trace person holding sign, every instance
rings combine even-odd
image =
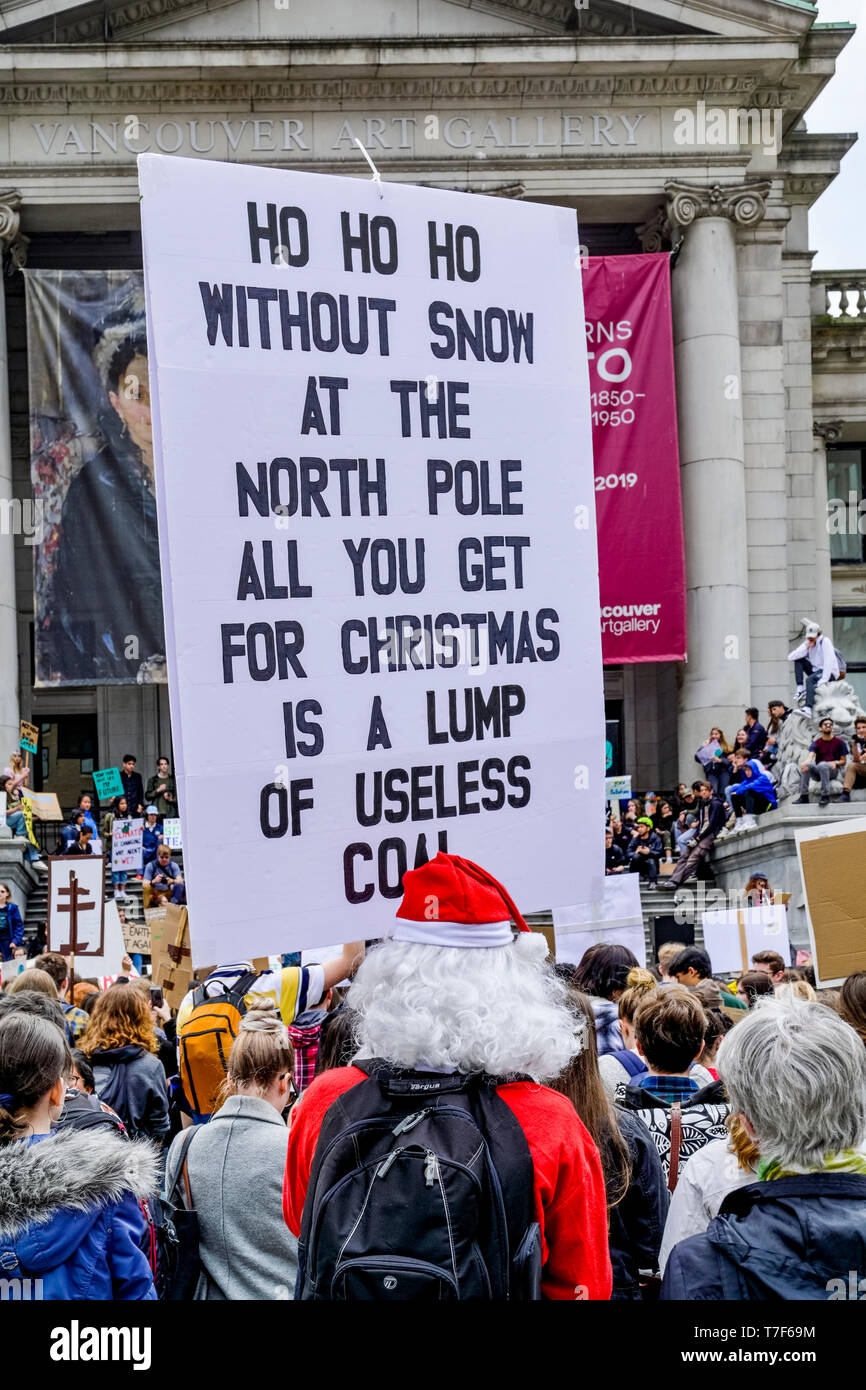
[[[149,804],[146,808],[142,839],[143,851],[143,865],[145,869],[155,860],[159,846],[163,843],[163,835],[158,820],[158,813],[155,805]]]
[[[128,806],[128,814],[134,817],[142,814],[145,802],[144,790],[141,775],[135,770],[136,760],[135,755],[128,753],[123,755],[120,776]]]
[[[28,788],[30,776],[30,766],[25,764],[20,750],[15,749],[10,753],[10,765],[4,769],[4,775],[7,779],[7,800],[16,803],[20,802],[20,796],[22,788]]]
[[[30,839],[24,813],[19,809],[10,809],[7,799],[6,823],[12,831],[14,836],[23,839],[27,842],[25,852],[26,857],[31,866],[41,872],[47,872],[47,866],[40,857],[38,848]],[[8,787],[8,780],[4,777],[0,779],[0,794]]]

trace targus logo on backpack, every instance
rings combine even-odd
[[[394,1290],[397,1286],[398,1280],[393,1276],[386,1276],[383,1280],[383,1286],[389,1292]]]
[[[429,1083],[411,1082],[409,1084],[409,1089],[414,1092],[421,1091],[430,1091],[440,1089],[439,1083],[433,1082]]]
[[[80,1326],[78,1320],[73,1320],[68,1327],[55,1327],[51,1333],[50,1358],[55,1361],[115,1361],[132,1362],[134,1371],[147,1370],[151,1368],[151,1342],[152,1332],[149,1327],[104,1327]]]

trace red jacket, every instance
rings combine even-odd
[[[571,1300],[575,1299],[608,1300],[612,1285],[605,1189],[598,1150],[567,1098],[546,1087],[523,1081],[498,1086],[498,1094],[509,1106],[524,1131],[533,1161],[535,1209],[542,1235],[542,1292],[545,1299]],[[341,1093],[367,1078],[357,1067],[329,1070],[316,1078],[292,1111],[283,1193],[283,1210],[287,1225],[296,1236],[300,1234],[301,1216],[319,1132],[326,1111]]]

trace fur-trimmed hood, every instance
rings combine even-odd
[[[106,1206],[130,1193],[137,1201],[154,1195],[158,1189],[158,1150],[146,1141],[130,1142],[108,1131],[90,1130],[86,1132],[61,1132],[32,1142],[18,1141],[0,1147],[0,1241],[16,1245],[21,1263],[33,1272],[57,1266],[73,1252],[95,1220],[99,1219]]]

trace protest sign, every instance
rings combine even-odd
[[[125,948],[128,953],[148,954],[151,950],[151,935],[148,923],[139,919],[127,919],[121,925]]]
[[[631,775],[605,778],[605,799],[610,800],[631,798]]]
[[[104,861],[102,856],[48,857],[48,936],[49,950],[69,955],[74,947],[75,958],[86,957],[89,968],[92,959],[101,960],[105,954],[104,913]],[[74,915],[76,919],[75,943],[72,940],[71,923]],[[119,968],[119,958],[111,968]],[[94,965],[93,973],[100,973]]]
[[[106,768],[92,772],[96,793],[100,801],[112,799],[125,794],[119,770],[117,767]]]
[[[36,753],[38,748],[39,731],[38,726],[32,724],[25,720],[21,720],[19,726],[19,747],[28,752]]]
[[[166,1001],[173,1008],[178,1008],[191,983],[193,973],[191,957],[188,914],[187,908],[165,903],[160,909],[149,909],[144,912],[150,930],[153,983],[162,986]]]
[[[751,961],[756,953],[765,950],[772,950],[778,953],[787,964],[791,961],[786,907],[780,903],[775,905],[706,911],[702,913],[702,924],[705,949],[709,955],[714,973],[743,973],[751,969]]]
[[[50,792],[35,793],[22,789],[22,798],[26,798],[31,806],[34,818],[46,822],[63,820],[64,818],[57,795]]]
[[[182,849],[182,841],[181,822],[179,818],[165,818],[163,821],[163,842],[173,849]]]
[[[573,210],[353,179],[147,155],[139,161],[166,642],[186,874],[197,909],[196,954],[214,961],[248,955],[329,942],[339,919],[348,938],[379,935],[394,916],[405,871],[443,849],[475,859],[504,881],[523,911],[576,900],[602,863],[603,717],[592,462],[578,236]],[[226,846],[245,875],[243,926],[225,884]]]
[[[851,820],[797,831],[796,838],[816,980],[823,987],[842,985],[848,975],[866,969],[866,816]]]
[[[141,872],[143,856],[142,840],[144,823],[142,819],[115,819],[112,826],[112,871],[117,872]]]
[[[640,883],[638,874],[605,875],[594,900],[553,910],[557,961],[577,964],[590,946],[601,943],[622,945],[631,950],[641,965],[646,963],[646,941],[640,899]]]

